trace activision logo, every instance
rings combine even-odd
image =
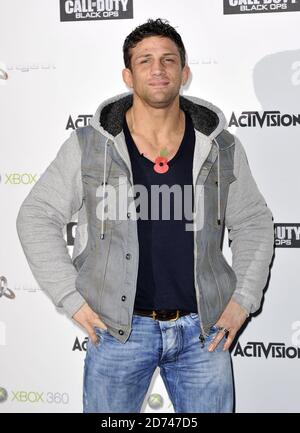
[[[280,12],[292,12],[300,10],[300,3],[296,0],[224,0],[224,14],[232,14],[255,13]]]
[[[95,20],[118,19],[129,19],[133,18],[133,0],[60,0],[60,21],[72,21]]]
[[[249,342],[243,346],[238,342],[233,354],[234,356],[249,357],[254,357],[259,358],[264,357],[266,360],[268,357],[273,358],[287,358],[291,359],[296,358],[300,359],[300,347],[293,347],[295,346],[286,347],[285,343],[279,343],[271,342],[266,345],[262,342]]]
[[[83,341],[80,342],[79,338],[77,336],[73,345],[72,351],[77,351],[77,350],[81,351],[85,351],[87,350],[88,338],[89,337],[85,337]]]
[[[79,115],[75,121],[73,120],[71,115],[69,116],[66,127],[66,130],[71,129],[75,130],[75,129],[79,127],[83,127],[89,125],[89,120],[94,116],[92,115],[87,115],[81,114],[83,115]]]
[[[274,224],[275,236],[275,247],[279,247],[282,248],[286,247],[293,248],[300,248],[300,224],[296,223],[292,223],[284,224],[277,223]]]
[[[263,126],[268,127],[283,127],[296,126],[300,124],[300,114],[281,114],[280,111],[274,111],[265,111],[261,114],[257,111],[243,111],[239,117],[233,112],[230,119],[229,123],[229,127],[233,126],[238,127],[254,127],[259,126],[262,128]]]

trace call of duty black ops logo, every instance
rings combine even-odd
[[[60,21],[73,21],[96,20],[119,19],[129,19],[133,18],[133,0],[60,0]]]
[[[286,248],[286,247],[291,248],[300,248],[300,224],[296,223],[289,223],[283,224],[277,223],[274,224],[275,234],[275,247]]]
[[[300,4],[299,0],[224,0],[223,7],[224,14],[235,14],[256,13],[279,12],[292,12],[300,10]]]

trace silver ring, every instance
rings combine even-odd
[[[230,332],[224,327],[222,327],[218,326],[218,331],[223,331],[225,333]]]

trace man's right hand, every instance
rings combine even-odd
[[[97,314],[91,309],[87,303],[86,303],[73,315],[73,319],[79,323],[86,330],[90,337],[93,343],[95,344],[98,342],[98,338],[93,327],[94,326],[96,326],[103,329],[103,330],[107,330],[107,326],[102,322]]]

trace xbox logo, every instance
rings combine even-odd
[[[1,403],[7,400],[8,396],[8,394],[5,388],[0,387],[0,403]]]
[[[163,407],[163,399],[161,395],[156,393],[155,394],[151,394],[148,399],[148,403],[152,410],[153,409],[159,409]]]

